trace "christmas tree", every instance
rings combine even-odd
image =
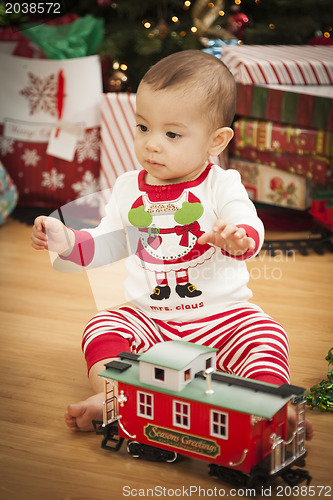
[[[303,0],[301,6],[297,0],[128,0],[61,0],[63,12],[76,14],[82,16],[89,14],[103,19],[105,27],[103,42],[98,51],[104,61],[105,77],[105,90],[135,90],[142,76],[152,64],[171,53],[191,48],[200,49],[207,47],[210,41],[215,40],[225,43],[229,42],[251,44],[308,44],[316,36],[316,43],[333,43],[333,28],[329,21],[333,19],[333,0]],[[13,14],[13,18],[4,14],[5,3],[0,1],[0,26],[13,21],[20,21],[20,15]],[[21,21],[27,21],[26,15]]]
[[[247,44],[306,44],[310,42],[316,34],[329,41],[333,34],[333,2],[330,0],[302,0],[301,3],[296,0],[243,0],[243,2],[236,0],[235,4],[241,5],[241,9],[246,13],[249,19],[249,24],[244,33],[243,42]]]
[[[223,5],[225,0],[217,0],[213,3],[202,0],[193,1],[187,0],[147,0],[138,2],[137,0],[124,0],[117,2],[113,0],[99,0],[104,3],[100,7],[104,12],[106,23],[105,39],[100,51],[102,57],[112,56],[113,62],[110,76],[112,85],[112,81],[117,83],[117,76],[122,79],[122,72],[127,74],[123,78],[125,88],[128,80],[133,90],[150,66],[162,58],[176,51],[190,49],[202,49],[204,45],[203,37],[211,36],[215,38],[222,35],[226,38],[234,38],[231,34],[221,28],[216,21],[224,16]]]
[[[106,24],[105,38],[101,51],[102,57],[111,56],[113,61],[110,75],[112,88],[112,81],[126,89],[129,81],[133,91],[146,70],[159,59],[173,52],[193,48],[201,49],[207,46],[209,40],[216,39],[226,41],[234,39],[247,44],[307,44],[317,34],[319,41],[325,39],[332,43],[333,37],[333,28],[329,21],[333,19],[333,2],[329,0],[303,0],[301,6],[297,0],[139,0],[82,0],[78,13],[83,14],[89,12],[104,17]]]

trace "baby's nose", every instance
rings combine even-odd
[[[146,144],[146,148],[150,151],[155,152],[157,152],[161,150],[161,146],[159,141],[158,141],[156,137],[151,137],[147,140]]]

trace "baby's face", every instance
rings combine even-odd
[[[147,84],[142,84],[138,91],[136,103],[136,118],[135,153],[142,167],[147,171],[146,182],[153,184],[164,184],[189,181],[195,179],[204,170],[208,159],[212,133],[205,115],[205,110],[197,103],[194,90],[186,94],[182,89],[170,89],[155,91]]]

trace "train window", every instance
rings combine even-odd
[[[191,371],[192,370],[188,369],[184,371],[184,380],[185,382],[190,381],[191,377]]]
[[[208,358],[207,360],[206,358],[206,370],[211,367],[212,367],[212,358]]]
[[[190,404],[174,400],[173,403],[173,425],[177,427],[180,427],[189,429],[190,427]]]
[[[151,394],[146,393],[138,391],[137,394],[137,415],[140,416],[151,419],[155,418],[154,417],[154,402],[153,395]]]
[[[224,439],[228,439],[228,414],[219,411],[211,410],[210,415],[210,434],[213,436],[218,437]]]
[[[155,380],[162,381],[164,382],[165,380],[165,370],[160,368],[155,367],[154,370],[154,376]]]

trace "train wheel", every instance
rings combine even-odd
[[[258,468],[252,470],[247,482],[246,486],[249,488],[254,488],[257,492],[261,492],[263,488],[268,487],[271,482],[271,478],[269,474],[266,470]]]
[[[178,454],[174,452],[162,449],[148,445],[140,443],[136,441],[128,441],[127,446],[127,450],[130,455],[134,458],[143,458],[150,461],[163,462],[167,462],[171,463],[175,462],[178,458]]]
[[[128,441],[127,446],[127,450],[130,455],[134,458],[142,458],[144,454],[142,447],[142,446],[139,442],[135,441]]]
[[[220,480],[231,484],[240,487],[245,486],[248,479],[248,476],[243,473],[242,472],[214,464],[209,464],[209,475],[216,476]]]
[[[169,452],[171,456],[169,456],[171,457],[166,459],[166,462],[171,463],[172,463],[176,462],[179,458],[177,453],[175,452]]]
[[[285,482],[290,486],[294,486],[304,481],[306,481],[308,486],[310,484],[311,480],[312,479],[307,470],[301,469],[295,469],[289,468],[287,471],[282,474],[282,477]]]

